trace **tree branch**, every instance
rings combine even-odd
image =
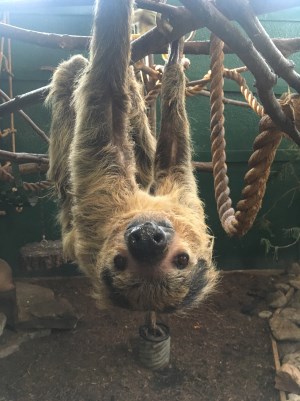
[[[147,0],[135,0],[135,3],[138,8],[144,9],[155,12],[160,13],[168,17],[172,17],[180,15],[180,12],[178,7],[162,3],[159,3],[155,1]]]
[[[25,9],[26,11],[29,7],[33,8],[34,7],[38,8],[41,7],[45,8],[52,7],[59,7],[74,6],[72,7],[81,6],[94,6],[94,0],[26,0],[22,1],[18,0],[1,0],[0,5],[0,9],[12,10],[13,11]]]
[[[9,161],[17,163],[36,162],[34,163],[44,164],[48,164],[49,160],[48,159],[48,155],[44,154],[37,154],[21,153],[17,153],[1,150],[0,151],[0,160],[3,161]]]
[[[0,36],[6,37],[28,43],[51,48],[75,50],[84,50],[88,49],[91,37],[89,36],[63,35],[52,33],[47,33],[29,30],[2,23],[0,23]],[[283,39],[272,39],[275,45],[276,45],[283,55],[288,56],[296,52],[300,51],[300,38],[291,38]],[[209,54],[209,41],[189,41],[184,44],[184,54]],[[163,54],[168,52],[168,43],[166,42],[160,48],[156,42],[155,46],[152,50],[152,54]],[[225,45],[224,50],[225,53],[232,53],[232,50]],[[181,15],[181,8],[178,14],[177,8],[175,6],[177,15]],[[134,41],[133,48],[137,45]],[[144,38],[147,34],[142,36],[144,42]],[[158,4],[164,5],[160,3],[154,3]]]
[[[44,131],[34,123],[34,121],[25,113],[21,110],[18,110],[18,112],[29,124],[33,129],[45,142],[49,144],[50,142],[49,138],[48,137]],[[11,100],[7,94],[3,91],[0,88],[0,96],[7,101],[9,101]]]
[[[212,162],[199,162],[193,161],[192,164],[195,169],[200,171],[203,172],[207,172],[212,173],[213,171]]]
[[[135,62],[150,54],[155,54],[159,50],[167,48],[168,44],[169,43],[179,38],[192,31],[202,28],[205,24],[205,18],[200,19],[199,16],[195,18],[194,14],[190,12],[186,9],[178,6],[176,13],[169,21],[174,28],[172,32],[167,35],[162,34],[157,28],[154,28],[132,43],[132,60]],[[262,2],[261,0],[250,0],[250,3],[256,15],[299,6],[299,0],[287,0],[283,2],[282,0],[266,0]],[[190,46],[187,43],[186,46]],[[163,53],[160,50],[159,53]]]
[[[241,26],[246,32],[259,52],[260,52],[277,75],[281,76],[288,84],[300,93],[300,76],[294,70],[294,63],[286,59],[272,41],[267,33],[254,13],[248,2],[244,0],[217,0],[216,4],[219,9],[221,4],[222,13],[225,9],[226,14],[238,21]]]
[[[27,163],[20,166],[20,174],[28,174],[36,172],[47,172],[48,167],[49,163],[48,155],[44,154],[17,153],[1,150],[0,151],[0,161],[7,161],[19,163]],[[212,162],[192,162],[194,168],[202,172],[212,172]],[[10,166],[6,167],[0,167],[0,172],[1,174],[1,170],[5,171],[8,175],[12,175],[12,170]],[[7,180],[0,174],[0,182]]]
[[[49,92],[50,88],[50,85],[37,89],[22,95],[16,96],[15,98],[8,101],[0,105],[0,116],[2,116],[6,114],[20,109],[31,104],[33,104],[38,103],[44,100]]]
[[[232,99],[226,98],[224,97],[222,100],[224,104],[227,104],[242,107],[247,108],[251,108],[249,104],[245,102]],[[204,89],[198,94],[201,96],[210,97],[210,91],[204,90]]]
[[[270,39],[285,57],[287,57],[292,54],[300,51],[300,38],[274,38]],[[189,54],[199,55],[201,54],[205,55],[209,55],[210,41],[189,41],[184,44],[184,53],[188,55]],[[225,43],[224,49],[224,53],[228,54],[232,54],[233,52]],[[167,46],[163,49],[159,49],[156,54],[163,54],[167,52]]]
[[[42,46],[52,48],[71,49],[69,50],[78,49],[88,49],[90,37],[86,36],[64,35],[61,34],[47,33],[29,30],[2,23],[0,23],[0,36],[7,37],[12,39],[16,39],[21,41],[31,43]]]
[[[21,9],[28,9],[28,7],[40,7],[47,8],[51,7],[82,6],[94,6],[94,0],[21,0],[1,0],[0,9],[10,9],[14,11]],[[285,0],[284,2],[281,0],[250,0],[250,3],[256,14],[263,14],[280,10],[288,8],[295,7],[299,6],[299,0]]]

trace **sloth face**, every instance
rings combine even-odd
[[[217,274],[211,262],[211,246],[206,234],[200,243],[199,232],[193,224],[178,221],[172,216],[162,216],[145,215],[133,218],[123,229],[113,233],[104,245],[98,261],[100,281],[100,290],[103,299],[103,287],[108,298],[113,305],[133,310],[145,311],[150,310],[169,313],[194,307],[211,291],[215,284],[217,278]]]

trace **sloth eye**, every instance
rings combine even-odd
[[[114,266],[116,269],[121,271],[126,269],[127,263],[127,259],[121,255],[116,255],[114,258]]]
[[[184,253],[177,255],[175,259],[174,258],[174,263],[176,267],[180,270],[184,269],[188,264],[189,262],[189,258],[188,254]]]

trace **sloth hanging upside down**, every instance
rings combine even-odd
[[[198,198],[196,184],[192,169],[190,136],[185,106],[185,78],[179,58],[178,42],[173,42],[168,64],[165,69],[162,85],[162,109],[161,130],[157,141],[151,134],[145,112],[145,105],[130,64],[130,37],[132,0],[101,0],[97,2],[89,61],[78,55],[60,65],[54,75],[48,101],[52,109],[49,179],[53,181],[61,205],[59,219],[62,228],[63,246],[66,259],[77,261],[82,270],[91,278],[99,304],[103,307],[113,305],[134,310],[168,312],[182,311],[198,305],[214,287],[217,280],[217,274],[212,262],[212,239],[206,226],[202,202]]]

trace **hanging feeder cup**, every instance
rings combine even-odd
[[[146,325],[140,326],[139,331],[140,336],[139,347],[139,359],[142,364],[146,367],[153,370],[161,369],[167,366],[169,362],[170,356],[170,340],[169,327],[161,323],[157,323],[154,329]]]

